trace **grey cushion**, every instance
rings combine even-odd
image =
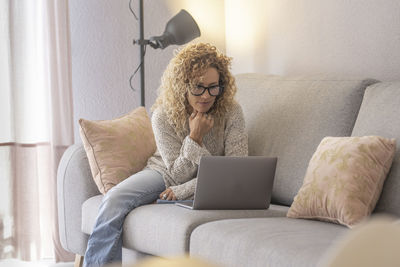
[[[98,213],[99,208],[103,197],[104,196],[100,194],[90,198],[85,201],[82,205],[82,221],[81,228],[82,232],[83,232],[90,235],[92,233]]]
[[[278,161],[272,197],[273,203],[290,205],[302,184],[308,163],[317,146],[324,136],[350,136],[362,99],[366,86],[376,82],[372,80],[352,79],[338,79],[322,76],[286,77],[272,76],[257,74],[242,74],[236,76],[238,88],[237,99],[243,108],[247,130],[249,134],[249,155],[255,155],[278,156]]]
[[[339,225],[323,222],[307,220],[284,218],[265,218],[263,219],[245,219],[227,220],[208,223],[200,226],[193,231],[190,243],[190,255],[204,258],[221,265],[221,266],[238,267],[250,266],[254,267],[261,266],[277,267],[294,266],[298,267],[305,266],[316,266],[321,257],[334,242],[337,237],[347,232],[348,229]]]
[[[143,260],[148,257],[153,257],[153,255],[147,254],[133,250],[125,248],[122,248],[122,258],[123,266],[125,266],[125,264],[132,264]],[[129,266],[131,265],[126,265]]]
[[[288,207],[275,205],[271,205],[268,210],[214,210],[194,211],[173,205],[165,204],[155,204],[151,205],[146,205],[135,209],[126,217],[123,229],[123,241],[124,247],[149,254],[163,256],[180,255],[189,251],[189,238],[193,230],[198,226],[207,222],[229,218],[268,217],[286,216]],[[82,209],[83,218],[82,223],[82,231],[88,234],[92,232],[95,222],[97,211],[100,204],[102,196],[97,196],[88,200],[83,204]]]
[[[397,151],[389,174],[384,184],[383,190],[380,199],[377,204],[375,212],[387,212],[400,217],[400,83],[385,82],[376,84],[367,88],[354,129],[352,133],[353,136],[376,135],[383,136],[389,138],[396,138],[397,142]]]

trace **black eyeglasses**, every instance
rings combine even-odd
[[[191,94],[195,96],[200,96],[204,94],[205,90],[208,90],[209,95],[213,96],[217,96],[221,94],[222,94],[224,87],[220,84],[218,85],[214,85],[206,87],[201,85],[192,86],[190,89]]]

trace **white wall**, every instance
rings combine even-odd
[[[114,118],[125,114],[140,105],[140,73],[136,75],[133,84],[137,90],[133,92],[129,86],[129,78],[139,63],[139,46],[132,46],[132,39],[139,39],[139,23],[134,18],[128,7],[129,0],[69,0],[71,30],[72,76],[74,119],[74,130],[75,142],[81,142],[78,127],[79,118],[94,120],[101,120]],[[162,34],[167,21],[181,9],[184,8],[191,13],[199,25],[202,32],[202,37],[195,40],[215,43],[221,50],[225,51],[224,7],[223,0],[208,0],[204,1],[190,0],[144,0],[145,20],[145,38]],[[148,46],[145,61],[146,89],[146,107],[148,111],[155,100],[162,73],[171,58],[177,46],[171,46],[163,50],[154,50]],[[133,0],[133,7],[138,17],[139,13],[139,1]],[[215,26],[210,28],[209,22],[214,22]]]
[[[276,74],[305,74],[326,73],[342,75],[354,75],[364,77],[370,77],[386,81],[395,80],[400,80],[400,0],[387,0],[383,1],[369,0],[251,0],[244,1],[235,0],[225,0],[226,24],[226,52],[235,58],[233,73],[248,72],[258,72]]]
[[[369,77],[387,81],[400,79],[400,0],[394,0],[261,0],[145,0],[145,38],[161,34],[167,21],[182,8],[187,9],[198,22],[203,36],[195,41],[213,42],[221,50],[233,57],[233,73],[254,72],[289,75],[323,73]],[[128,9],[129,0],[69,0],[71,31],[73,103],[74,101],[75,142],[80,142],[77,122],[79,118],[95,120],[116,118],[140,105],[139,74],[135,77],[134,84],[138,91],[134,92],[129,87],[129,78],[139,63],[139,47],[132,46],[132,40],[139,38],[138,23]],[[172,46],[162,50],[147,49],[146,62],[146,106],[148,110],[154,102],[162,73],[172,56],[177,46]],[[134,0],[134,9],[138,11],[138,0]]]

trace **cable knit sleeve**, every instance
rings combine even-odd
[[[229,115],[227,118],[225,127],[224,132],[224,156],[248,156],[248,136],[245,129],[245,123],[244,119],[243,112],[239,104],[235,104],[232,108],[228,113]],[[197,182],[197,178],[193,179],[180,185],[170,187],[173,191],[175,195],[178,200],[193,198],[195,191]]]
[[[248,156],[248,136],[245,129],[245,122],[243,112],[241,107],[239,104],[235,104],[229,113],[230,115],[227,120],[225,132],[224,136],[225,150],[225,156]]]
[[[167,168],[168,176],[172,178],[171,184],[176,185],[182,184],[190,180],[196,176],[198,166],[200,159],[203,155],[210,155],[210,152],[205,147],[200,145],[194,141],[188,136],[182,141],[177,135],[173,127],[169,123],[165,114],[159,109],[153,113],[152,120],[152,126],[158,150]]]
[[[195,178],[183,184],[176,186],[172,186],[170,187],[171,189],[174,193],[176,198],[179,200],[193,199],[197,183],[197,178]]]

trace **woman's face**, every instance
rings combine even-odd
[[[189,104],[191,108],[190,112],[194,112],[192,111],[195,110],[199,112],[204,113],[208,112],[209,110],[213,105],[216,99],[216,96],[211,96],[208,91],[209,90],[205,90],[203,94],[199,96],[195,96],[190,92],[187,93],[187,97]],[[206,71],[204,75],[198,85],[202,86],[203,87],[208,87],[216,85],[220,84],[219,83],[219,74],[216,68],[212,67],[211,67],[206,70]]]

